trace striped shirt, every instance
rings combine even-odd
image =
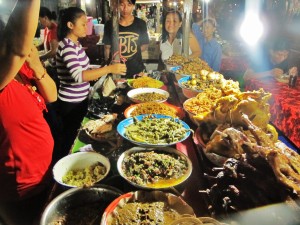
[[[58,43],[59,44],[56,56],[56,65],[58,76],[60,80],[60,85],[59,89],[58,94],[59,99],[66,102],[80,102],[87,98],[89,91],[90,86],[89,82],[83,82],[82,76],[82,72],[88,69],[89,65],[89,59],[86,54],[84,50],[80,44],[76,44],[68,38],[66,38]]]

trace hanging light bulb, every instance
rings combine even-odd
[[[263,25],[259,18],[257,14],[252,13],[248,13],[248,15],[246,15],[245,19],[241,26],[240,30],[240,34],[246,43],[252,46],[255,45],[262,36],[263,34]]]

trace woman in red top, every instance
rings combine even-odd
[[[33,47],[33,39],[37,26],[40,0],[27,0],[25,1],[17,1],[6,25],[0,27],[0,185],[0,218],[7,224],[13,225],[24,224],[33,224],[33,218],[39,215],[40,208],[44,203],[39,200],[41,195],[46,189],[51,179],[50,166],[53,148],[53,139],[48,125],[43,116],[42,112],[45,108],[45,102],[51,102],[56,101],[57,97],[56,87],[54,82],[47,73],[39,59],[37,48]],[[7,0],[7,5],[11,2]]]

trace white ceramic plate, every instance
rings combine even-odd
[[[160,94],[165,96],[163,100],[154,100],[154,102],[165,102],[169,97],[169,93],[166,91],[161,89],[153,88],[136,88],[138,89],[133,89],[128,92],[127,95],[131,101],[135,102],[136,103],[141,103],[146,101],[140,101],[134,97],[140,94],[151,93],[155,93]],[[148,102],[147,100],[146,102]]]

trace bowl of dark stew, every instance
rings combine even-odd
[[[146,189],[165,189],[176,186],[182,183],[188,179],[191,174],[192,170],[192,164],[189,158],[184,154],[176,149],[169,147],[159,148],[155,148],[133,147],[122,154],[119,158],[117,164],[117,168],[120,175],[131,184],[136,187]]]

